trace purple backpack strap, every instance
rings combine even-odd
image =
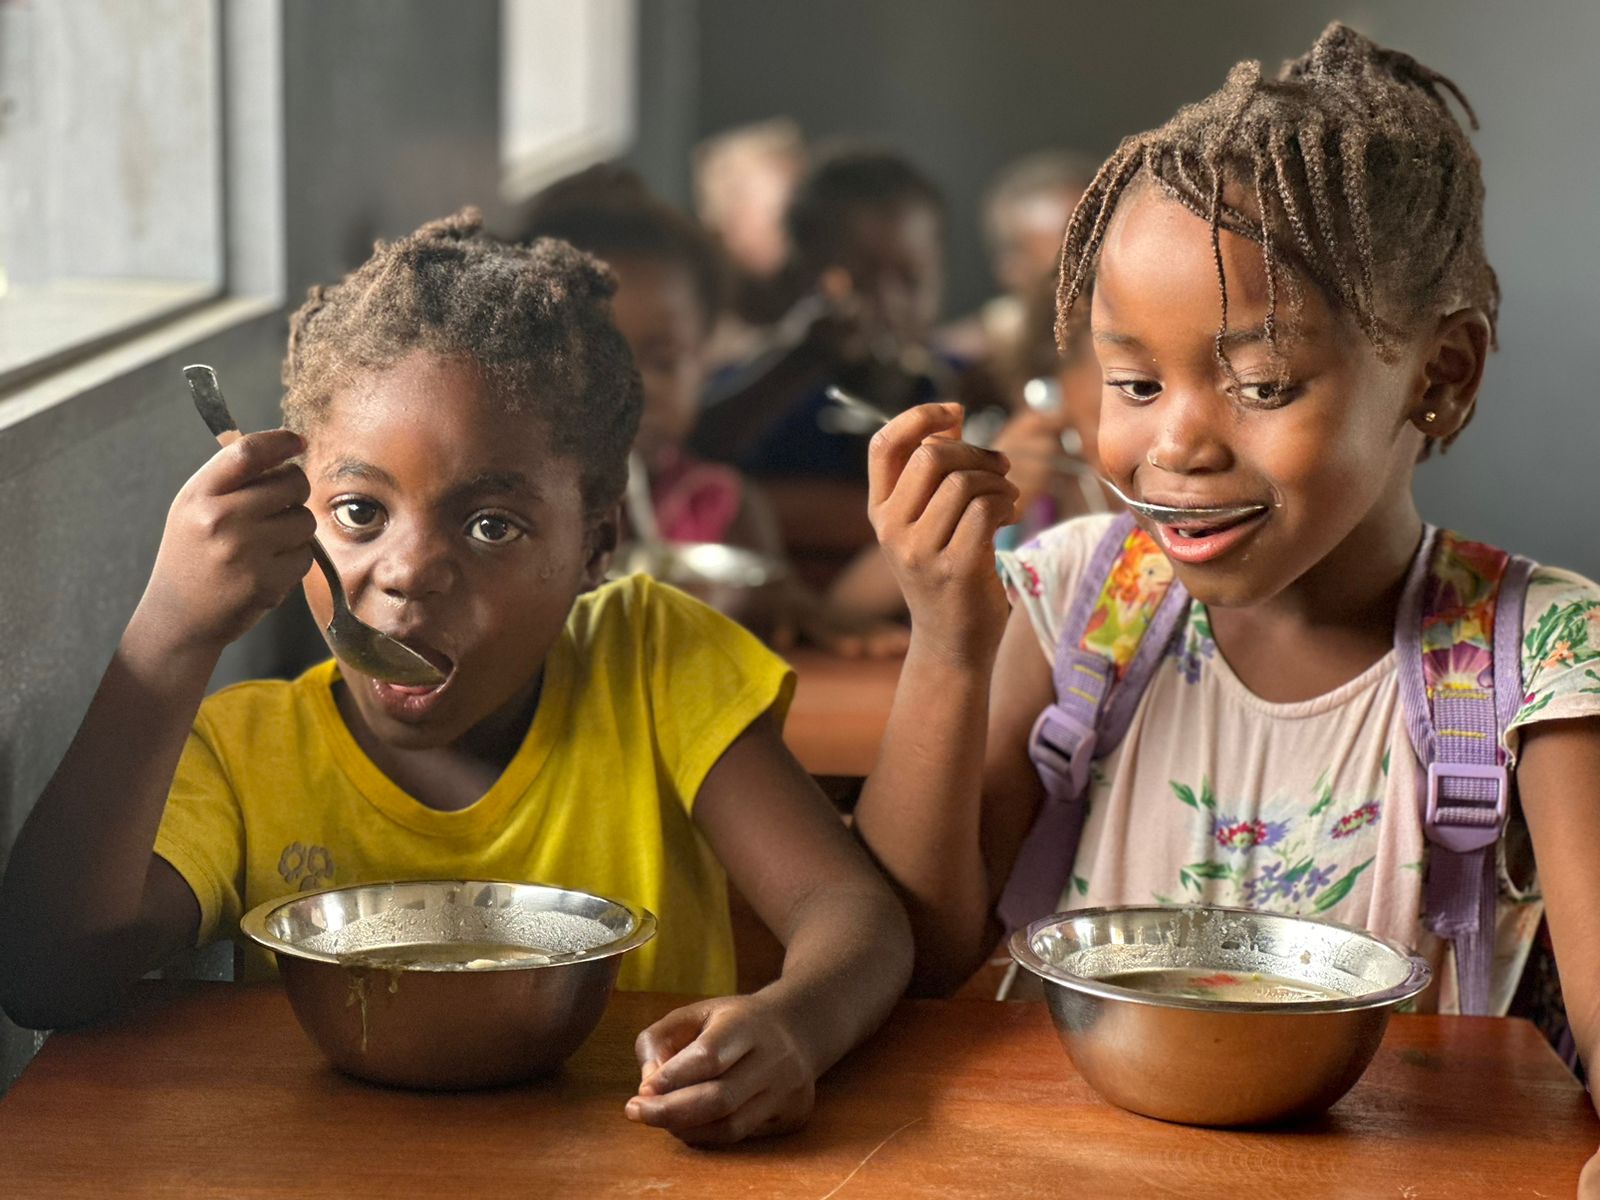
[[[1428,527],[1408,577],[1395,628],[1400,688],[1409,735],[1423,771],[1418,794],[1430,851],[1424,903],[1426,927],[1454,945],[1460,1010],[1465,1015],[1487,1014],[1495,933],[1496,847],[1506,822],[1513,787],[1500,737],[1515,716],[1522,697],[1520,655],[1523,604],[1532,563]],[[1492,639],[1486,648],[1455,631],[1492,622]],[[1471,558],[1471,570],[1440,570],[1464,550]],[[1452,669],[1432,679],[1429,667],[1442,654]]]
[[[1119,678],[1116,662],[1083,646],[1091,615],[1136,526],[1131,516],[1122,513],[1101,538],[1074,593],[1061,633],[1053,672],[1055,699],[1039,716],[1030,734],[1029,753],[1044,787],[1044,800],[1022,844],[996,910],[1008,933],[1055,911],[1070,878],[1086,814],[1091,762],[1110,753],[1122,739],[1148,683],[1188,605],[1187,593],[1172,579]]]

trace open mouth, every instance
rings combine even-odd
[[[1218,516],[1208,514],[1191,518],[1157,522],[1155,528],[1164,549],[1170,558],[1190,565],[1208,562],[1229,552],[1252,535],[1266,520],[1270,511],[1263,505],[1251,510]]]
[[[430,708],[449,687],[455,677],[456,663],[451,656],[419,639],[396,637],[402,644],[424,659],[442,675],[442,681],[434,684],[408,685],[372,680],[372,685],[384,707],[398,716],[418,715]]]
[[[1216,535],[1255,519],[1260,516],[1261,512],[1252,512],[1220,520],[1211,519],[1206,521],[1184,522],[1163,522],[1164,527],[1170,530],[1174,535],[1190,540],[1194,540]]]

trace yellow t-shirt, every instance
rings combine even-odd
[[[735,966],[724,873],[691,819],[694,801],[708,771],[739,734],[768,709],[781,721],[793,692],[793,672],[750,634],[703,604],[643,576],[632,576],[580,597],[545,664],[540,701],[522,746],[491,789],[468,808],[450,813],[427,808],[390,781],[359,748],[333,701],[337,664],[326,661],[293,681],[253,681],[227,688],[202,703],[175,775],[154,850],[186,879],[201,907],[200,943],[236,935],[241,913],[271,898],[324,887],[390,880],[463,877],[535,882],[580,889],[641,904],[659,917],[658,937],[624,959],[618,985],[628,989],[718,995],[735,990]],[[244,977],[261,978],[273,972],[269,955],[252,945],[245,950]]]

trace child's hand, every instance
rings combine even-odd
[[[303,440],[293,432],[281,429],[247,434],[216,453],[185,484],[172,503],[154,568],[138,613],[174,643],[220,651],[280,603],[311,567],[310,543],[317,522],[305,504],[310,488],[303,470],[288,461],[305,450]]]
[[[666,1130],[688,1144],[700,1146],[728,1145],[748,1137],[790,1132],[804,1124],[813,1109],[815,1074],[791,1026],[775,1008],[757,996],[744,995],[697,1002],[671,1012],[639,1035],[635,1046],[642,1073],[638,1094],[627,1102],[625,1112],[629,1119]]]
[[[1009,464],[1004,455],[967,444],[956,437],[962,419],[959,404],[927,404],[903,412],[876,434],[870,446],[869,517],[911,613],[914,640],[929,646],[953,663],[990,665],[1006,621],[1008,603],[995,568],[993,539],[998,528],[1014,520],[1018,489],[1005,477]]]

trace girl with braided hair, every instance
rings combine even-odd
[[[1396,616],[1429,533],[1411,495],[1414,468],[1468,425],[1495,330],[1500,296],[1483,248],[1480,165],[1451,103],[1474,120],[1456,85],[1414,60],[1336,24],[1274,79],[1241,63],[1220,91],[1118,147],[1076,209],[1063,243],[1058,316],[1063,331],[1092,280],[1091,336],[1103,381],[1097,452],[1105,476],[1133,500],[1180,511],[1141,516],[1105,582],[1092,578],[1082,646],[1125,672],[1156,587],[1189,596],[1118,744],[1083,749],[1087,817],[1058,891],[1009,924],[1088,905],[1202,901],[1324,916],[1418,946],[1437,963],[1429,1007],[1456,1008],[1455,979],[1424,910],[1425,880],[1435,859],[1418,793],[1427,791],[1405,715]],[[905,412],[874,443],[870,515],[913,612],[913,636],[883,754],[857,809],[857,829],[909,901],[922,988],[947,991],[967,977],[994,945],[1018,860],[1047,798],[1034,727],[1063,691],[1051,675],[1076,592],[1113,517],[1071,520],[995,564],[991,543],[1014,503],[1003,457],[956,440],[959,412],[936,404]],[[1592,1064],[1600,1050],[1600,587],[1565,571],[1535,567],[1520,614],[1508,604],[1513,711],[1499,759],[1518,785],[1493,862],[1492,955],[1483,1009],[1505,1013],[1545,911],[1578,1048]],[[1506,555],[1441,533],[1453,556],[1426,602],[1443,623],[1423,628],[1421,658],[1431,694],[1484,695],[1492,612],[1486,580]],[[1495,736],[1440,727],[1439,738]]]
[[[298,890],[392,879],[487,878],[538,881],[628,898],[660,916],[659,936],[623,960],[620,987],[714,997],[679,1008],[639,1035],[640,1085],[625,1114],[700,1145],[792,1129],[810,1115],[815,1079],[884,1017],[908,979],[911,947],[900,905],[780,738],[793,673],[748,633],[688,597],[640,576],[603,584],[641,404],[640,378],[610,312],[613,278],[599,262],[556,239],[513,247],[483,236],[470,209],[387,244],[335,287],[315,290],[294,317],[284,373],[286,428],[247,435],[212,456],[176,496],[149,585],[77,737],[18,838],[0,895],[0,1000],[19,1023],[45,1028],[84,1021],[181,948],[235,935],[242,911]],[[200,699],[221,651],[301,581],[319,626],[330,618],[328,585],[311,567],[311,534],[321,534],[356,614],[429,659],[446,678],[434,687],[398,687],[328,660],[293,682],[248,682]],[[752,996],[737,996],[725,871],[787,948],[782,977]],[[246,977],[271,972],[265,954],[246,951]]]

